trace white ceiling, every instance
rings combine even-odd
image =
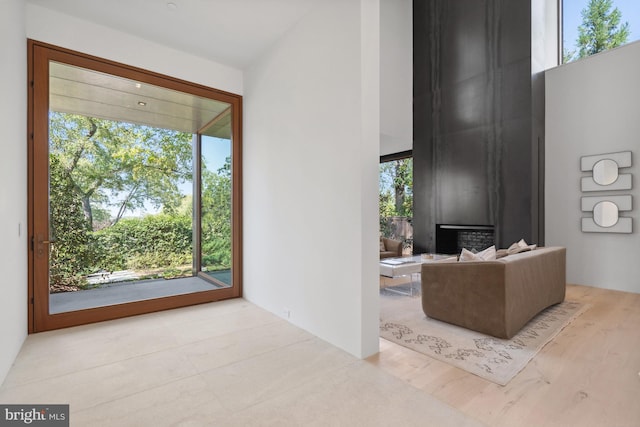
[[[31,3],[102,25],[173,48],[241,69],[246,67],[274,43],[316,4],[326,0],[27,0]]]

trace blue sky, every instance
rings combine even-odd
[[[578,36],[577,28],[582,22],[581,11],[586,8],[590,0],[563,0],[563,17],[564,47],[570,50],[574,50],[576,41]],[[617,7],[622,12],[622,22],[628,22],[630,27],[630,33],[629,42],[640,39],[640,0],[613,0],[613,8]]]
[[[230,157],[231,153],[231,141],[228,139],[223,139],[214,137],[210,137],[205,135],[202,142],[202,155],[204,164],[209,171],[216,172],[224,165],[227,157]],[[192,194],[192,182],[179,184],[179,187],[183,194],[188,195]]]
[[[227,157],[230,157],[231,141],[227,139],[205,136],[203,137],[202,154],[207,167],[210,171],[217,172],[225,163]]]

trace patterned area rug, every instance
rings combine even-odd
[[[509,340],[499,339],[440,321],[426,317],[422,310],[420,297],[395,296],[382,292],[381,297],[381,314],[380,333],[383,338],[462,369],[500,385],[505,385],[522,370],[533,357],[574,319],[588,309],[588,305],[569,301],[550,307],[535,317],[515,336]]]

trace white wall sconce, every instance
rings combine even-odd
[[[632,174],[620,174],[619,169],[633,166],[631,151],[588,156],[581,157],[581,172],[592,172],[591,176],[581,177],[581,190],[585,192],[627,190],[632,189]],[[619,212],[632,211],[632,195],[605,195],[603,196],[590,196],[581,198],[581,211],[586,212],[593,212],[593,217],[582,217],[582,232],[632,233],[632,218],[619,216]]]

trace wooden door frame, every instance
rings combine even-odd
[[[28,171],[28,234],[30,241],[28,247],[28,331],[31,333],[112,319],[242,296],[242,96],[219,90],[78,52],[29,39],[27,44],[28,54],[28,133],[27,137]],[[195,95],[230,103],[233,115],[232,128],[232,287],[101,307],[49,315],[49,290],[43,286],[36,289],[36,279],[48,281],[48,269],[36,269],[36,253],[39,249],[34,236],[44,233],[48,237],[49,229],[48,215],[37,215],[38,203],[34,203],[38,184],[46,178],[48,183],[48,165],[39,167],[34,163],[48,157],[48,152],[42,153],[43,147],[48,147],[48,64],[50,60],[61,62]],[[48,266],[48,248],[46,252]]]

